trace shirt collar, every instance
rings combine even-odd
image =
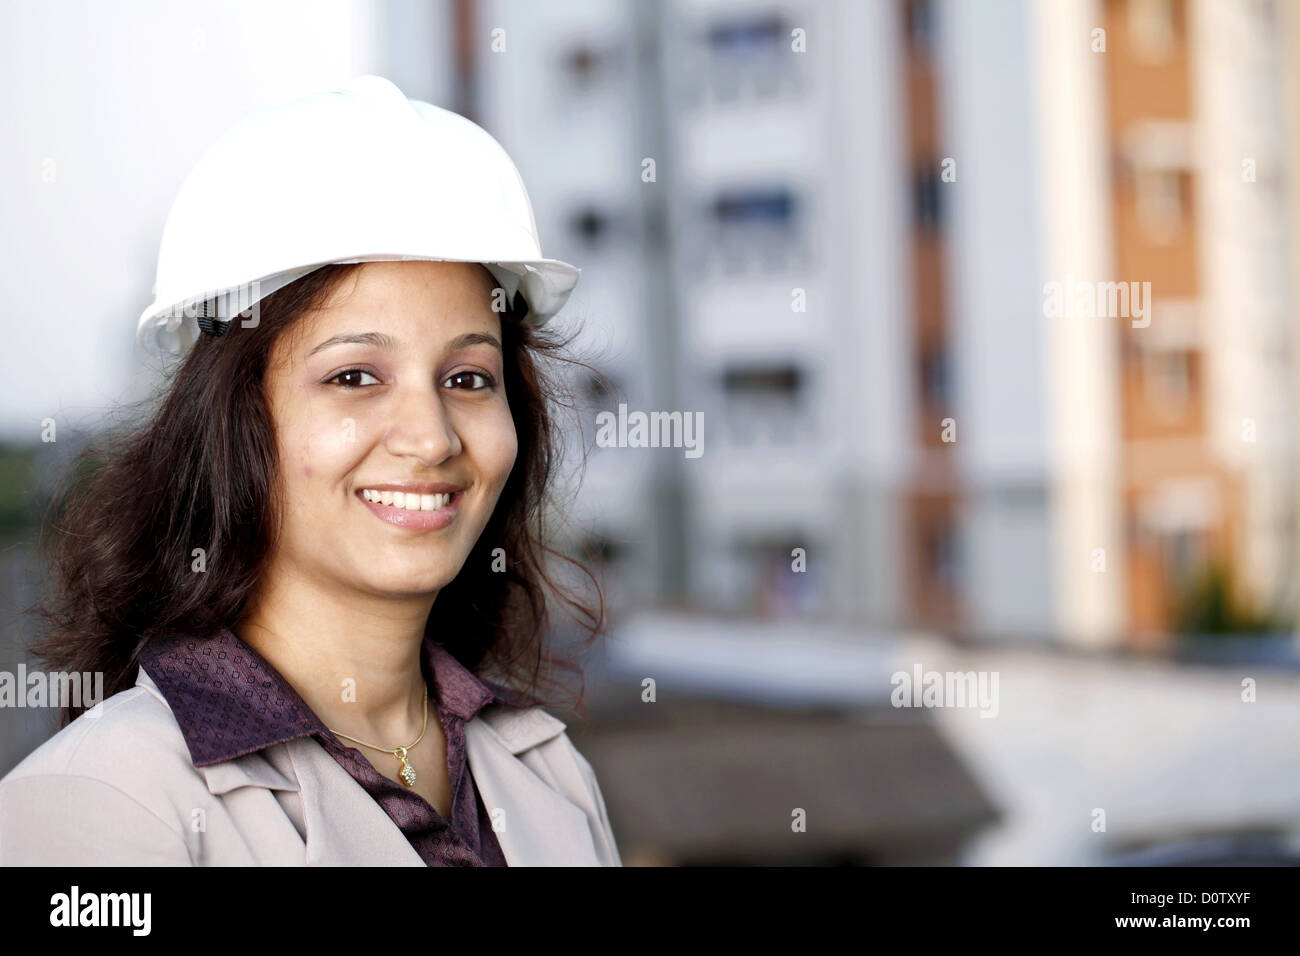
[[[290,684],[260,654],[227,627],[205,637],[176,636],[152,641],[141,651],[140,661],[167,701],[177,721],[196,767],[227,761],[277,744],[315,734],[324,735],[328,730]],[[438,642],[425,635],[421,654],[426,675],[434,675],[431,691],[440,713],[470,721],[486,706],[498,701],[517,706],[518,699],[510,689],[478,679]]]

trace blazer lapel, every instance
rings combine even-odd
[[[259,808],[248,813],[246,826],[259,830],[250,841],[263,850],[281,842],[285,861],[300,856],[306,865],[325,866],[400,865],[425,866],[424,861],[374,798],[312,738],[306,736],[236,759],[198,768],[212,793],[239,802],[239,788],[298,791],[298,800],[292,809],[281,807],[293,820],[268,812],[274,805],[260,802],[248,806]]]
[[[338,866],[374,865],[379,866],[422,866],[426,865],[399,828],[357,781],[312,738],[302,738],[284,744],[302,789],[307,865]]]
[[[503,811],[504,828],[495,834],[509,866],[582,866],[599,865],[585,812],[550,786],[525,762],[531,758],[527,751],[565,732],[565,724],[538,707],[522,711],[491,705],[465,725],[467,760],[490,818]]]

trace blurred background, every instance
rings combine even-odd
[[[57,1],[5,5],[0,40],[0,340],[9,359],[0,413],[0,670],[15,670],[35,632],[18,613],[43,586],[33,542],[50,489],[82,442],[158,381],[133,335],[151,288],[161,227],[179,182],[207,146],[246,112],[368,72],[477,121],[507,147],[529,188],[546,254],[580,265],[583,278],[556,326],[581,331],[574,347],[615,386],[580,377],[559,543],[597,568],[608,596],[609,637],[588,660],[588,715],[570,734],[595,767],[627,865],[1300,863],[1300,645],[1297,641],[1297,322],[1289,305],[1300,256],[1300,5],[1280,0],[563,0],[295,0],[211,3]],[[702,453],[598,444],[597,415],[625,409],[703,415]],[[995,674],[998,706],[894,707],[895,674]],[[0,708],[0,774],[53,732],[53,711]]]

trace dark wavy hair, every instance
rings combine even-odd
[[[274,342],[311,310],[321,305],[358,264],[334,264],[315,270],[262,300],[258,325],[245,329],[236,321],[224,336],[203,335],[166,379],[143,423],[107,430],[78,454],[52,501],[39,541],[49,563],[48,592],[32,609],[44,626],[31,652],[52,670],[103,673],[105,698],[135,684],[140,650],[149,642],[176,634],[205,635],[235,625],[273,553],[282,516],[274,427],[263,383]],[[547,695],[568,689],[551,675],[551,669],[582,675],[576,660],[597,640],[605,624],[605,600],[599,581],[583,564],[544,543],[549,514],[548,488],[561,455],[562,433],[553,415],[555,405],[566,406],[567,389],[542,367],[545,358],[591,367],[561,353],[569,342],[520,322],[518,308],[502,314],[505,387],[519,443],[516,461],[485,529],[455,579],[439,590],[425,629],[466,667],[505,686],[519,705],[548,703]],[[549,636],[549,596],[562,600],[587,634],[573,654],[556,654]],[[594,602],[557,582],[547,567],[548,555],[574,566],[596,586]],[[206,572],[191,571],[192,548],[206,549]],[[505,572],[493,571],[492,552],[504,548]],[[69,705],[61,710],[64,725],[86,708]],[[585,715],[580,682],[574,703]]]

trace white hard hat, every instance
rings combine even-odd
[[[202,157],[181,186],[166,221],[160,246],[154,302],[139,317],[138,339],[154,355],[183,355],[203,329],[221,335],[232,317],[296,279],[326,264],[397,260],[475,261],[487,266],[513,306],[518,293],[528,308],[523,321],[540,327],[564,305],[581,272],[567,262],[543,258],[531,204],[519,172],[502,146],[489,133],[459,114],[405,96],[393,83],[379,76],[361,76],[335,90],[304,95],[284,105],[256,113],[222,136]]]

